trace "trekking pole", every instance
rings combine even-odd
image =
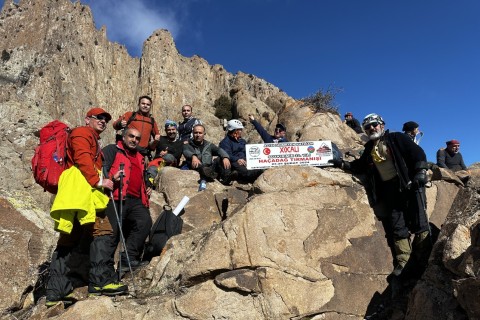
[[[121,225],[122,225],[119,219],[119,214],[116,207],[114,198],[113,193],[114,192],[110,191],[110,195],[114,209],[115,215],[116,215],[117,223],[121,240],[122,245],[125,249],[126,246],[122,228]],[[135,294],[136,290],[134,278],[128,253],[129,252],[125,251],[127,262],[132,279],[132,286]],[[121,266],[121,258],[120,256],[119,263]],[[120,279],[121,273],[119,273],[119,281]],[[121,270],[120,266],[118,270]]]
[[[123,229],[122,231],[123,221],[123,196],[122,192],[123,186],[123,172],[121,172],[119,178],[119,213],[117,219],[118,217],[119,228],[122,235],[123,235]],[[125,241],[123,241],[122,246],[121,246],[119,251],[120,255],[118,272],[119,276],[119,280],[121,279],[122,271],[122,247],[125,252],[126,252],[126,248]],[[120,163],[119,169],[120,171],[124,169],[124,163]]]

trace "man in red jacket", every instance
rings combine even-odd
[[[95,224],[80,225],[77,219],[74,219],[73,229],[70,234],[61,233],[51,260],[49,277],[46,290],[46,305],[50,307],[60,302],[67,304],[73,303],[75,299],[72,293],[75,286],[82,282],[74,276],[76,270],[69,269],[83,259],[89,261],[89,272],[88,276],[89,290],[98,294],[113,295],[122,294],[128,292],[128,287],[116,281],[115,272],[112,267],[107,264],[108,260],[104,253],[104,247],[111,241],[112,233],[112,228],[104,212],[97,212]],[[98,107],[88,110],[85,119],[85,126],[74,128],[69,135],[67,143],[67,168],[76,165],[92,188],[103,188],[112,191],[114,184],[112,180],[102,177],[101,172],[103,161],[99,140],[101,134],[106,128],[107,123],[111,120],[111,115],[103,109]],[[81,256],[90,256],[89,260]]]
[[[106,213],[113,226],[115,241],[111,242],[110,246],[108,250],[113,265],[115,251],[120,239],[120,235],[114,206],[120,208],[120,200],[123,200],[121,216],[123,234],[125,238],[126,248],[132,269],[136,269],[142,265],[141,259],[144,247],[145,241],[149,234],[152,226],[152,222],[149,210],[149,199],[152,189],[146,187],[144,176],[144,158],[137,149],[138,144],[141,139],[141,133],[136,129],[132,128],[128,128],[124,131],[122,141],[107,146],[103,149],[104,157],[104,175],[110,177],[115,177],[122,173],[124,177],[122,185],[120,186],[120,179],[115,179],[113,195],[115,203],[111,200],[107,207]],[[120,264],[123,270],[128,270],[128,261],[124,252],[121,252],[121,260]],[[120,199],[120,187],[121,191],[122,199]]]

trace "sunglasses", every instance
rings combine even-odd
[[[141,139],[141,137],[140,136],[136,136],[132,134],[128,134],[128,137],[131,138],[135,138],[135,140],[140,141]]]
[[[108,116],[100,114],[101,115],[93,115],[89,118],[97,119],[96,120],[100,121],[104,121],[108,123],[109,121],[109,120]]]
[[[372,128],[372,127],[375,128],[380,124],[377,122],[373,122],[364,126],[364,130],[368,130]]]

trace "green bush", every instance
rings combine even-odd
[[[230,98],[224,95],[222,95],[214,101],[215,114],[214,114],[217,118],[221,119],[225,119],[229,120],[232,119],[232,102]]]

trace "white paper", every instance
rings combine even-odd
[[[177,216],[182,210],[189,201],[189,197],[185,196],[184,196],[180,202],[174,210],[173,213]]]

